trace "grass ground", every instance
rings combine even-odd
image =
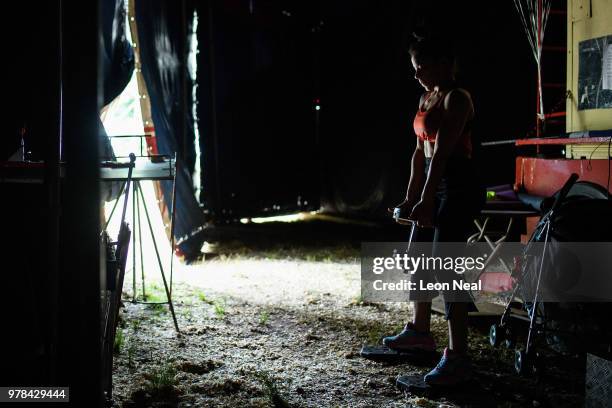
[[[114,393],[117,404],[126,407],[164,406],[175,407],[385,407],[495,406],[508,407],[580,406],[582,402],[584,370],[551,364],[542,380],[517,378],[513,372],[513,351],[492,348],[488,345],[488,322],[477,323],[470,328],[471,352],[476,369],[477,388],[429,399],[403,393],[395,387],[397,374],[423,374],[430,369],[408,364],[386,365],[362,359],[358,356],[362,344],[377,343],[382,336],[396,332],[411,315],[409,304],[365,304],[360,299],[359,243],[371,237],[401,240],[401,231],[374,230],[363,227],[334,227],[318,225],[255,226],[244,233],[233,231],[216,238],[215,257],[209,257],[200,264],[177,267],[173,295],[181,336],[175,332],[167,306],[147,306],[126,301],[122,313],[122,338],[115,355]],[[442,316],[433,315],[432,330],[441,349],[447,340],[446,323]],[[151,298],[164,299],[163,286],[147,277]]]

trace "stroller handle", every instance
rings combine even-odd
[[[416,221],[410,219],[404,218],[395,218],[396,223],[397,223],[401,225],[412,225],[416,224]]]
[[[401,217],[401,209],[398,207],[396,207],[393,212],[393,219],[394,219],[396,223],[403,225],[411,225],[416,222],[415,221],[411,219]]]
[[[579,178],[578,174],[572,173],[561,189],[551,208],[550,212],[554,212],[562,203],[569,192],[571,188]]]

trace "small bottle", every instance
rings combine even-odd
[[[401,208],[397,207],[396,207],[393,212],[393,218],[396,222],[400,217],[401,213]]]
[[[22,162],[23,161],[25,161],[25,144],[23,136],[21,138],[20,154]]]
[[[26,128],[25,123],[21,128],[19,133],[20,135],[20,155],[21,161],[27,161],[26,158],[25,140]]]

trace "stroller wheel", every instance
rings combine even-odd
[[[503,339],[504,335],[504,331],[503,327],[497,324],[494,324],[490,326],[489,337],[490,344],[494,347],[498,347],[501,343]]]
[[[507,326],[505,329],[505,336],[504,344],[507,349],[511,349],[515,348],[516,344],[516,341],[517,337],[516,332],[511,326]]]
[[[539,377],[543,375],[544,373],[545,366],[543,357],[540,353],[536,352],[533,359],[532,370],[532,371],[535,375]]]
[[[515,355],[515,370],[518,375],[523,376],[527,376],[533,372],[533,365],[529,354],[522,350],[516,350]]]

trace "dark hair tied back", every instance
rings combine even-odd
[[[415,39],[410,45],[408,51],[411,56],[423,58],[430,58],[436,61],[445,60],[454,65],[455,59],[455,55],[454,48],[450,42],[450,41],[437,37],[427,36],[423,28],[418,28],[413,31],[413,36]]]
[[[421,41],[425,39],[426,38],[426,34],[424,29],[422,28],[415,28],[415,29],[412,34],[412,35],[416,41]]]

